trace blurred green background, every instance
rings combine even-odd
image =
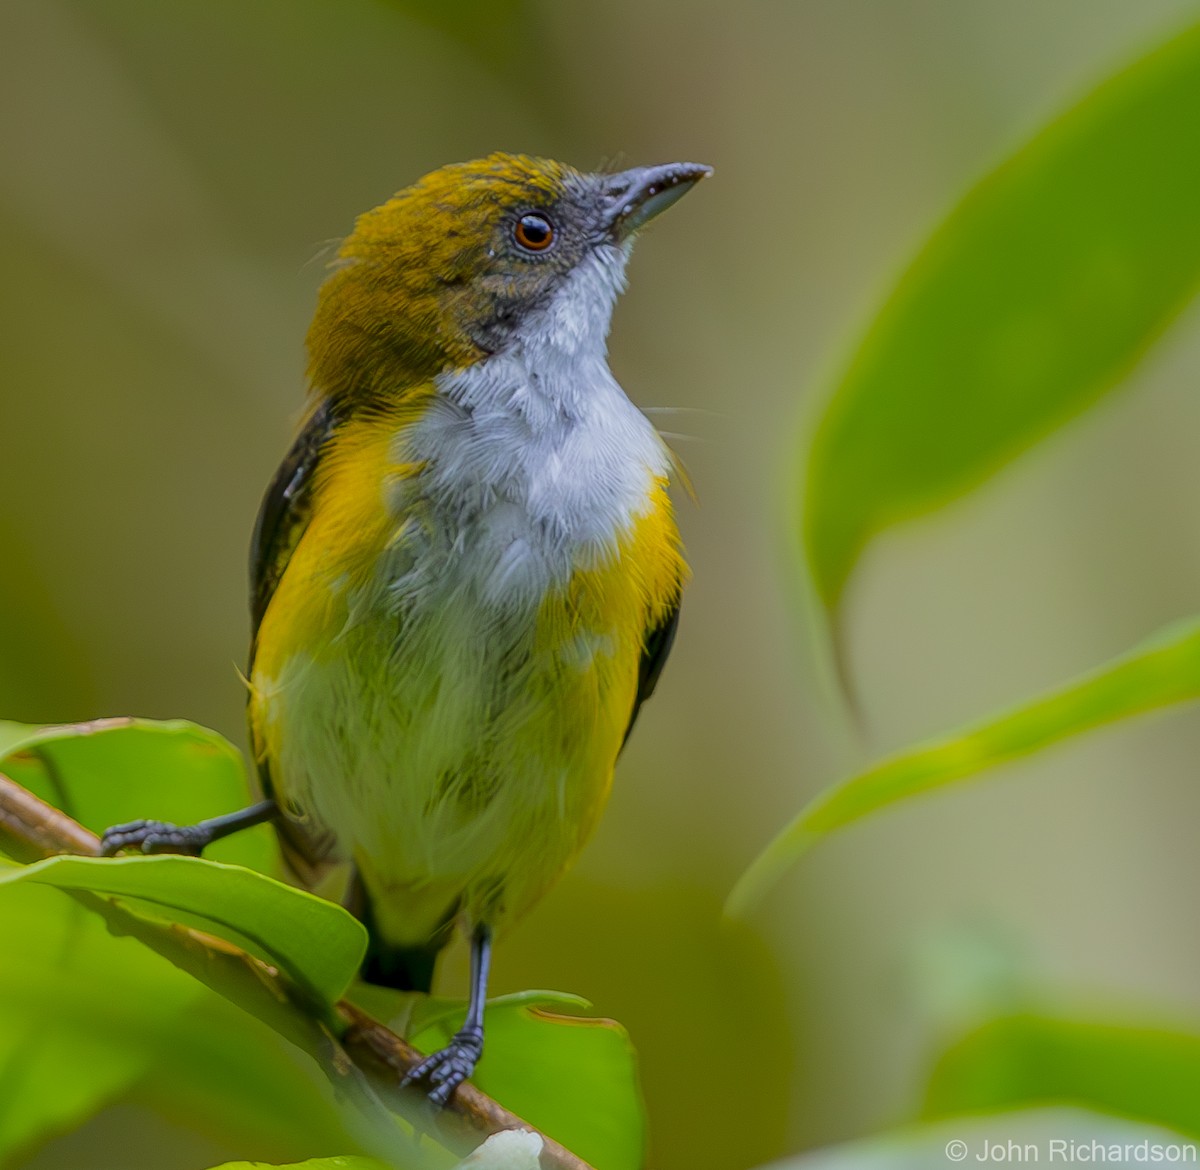
[[[1099,663],[1170,620],[1200,609],[1199,318],[1190,311],[1119,394],[938,517],[887,537],[872,549],[847,606],[848,650],[868,729],[857,738],[833,692],[809,613],[795,534],[799,450],[841,356],[917,243],[976,176],[1091,82],[1200,12],[1182,0],[748,0],[744,3],[310,0],[5,0],[0,6],[1,459],[0,716],[31,722],[127,713],[196,719],[242,743],[246,546],[256,506],[303,403],[303,338],[327,247],[365,210],[434,166],[504,148],[559,157],[580,166],[690,159],[718,172],[641,242],[612,335],[612,368],[683,454],[700,500],[679,504],[694,573],[673,660],[627,751],[607,819],[578,867],[498,951],[495,990],[543,986],[578,992],[629,1028],[640,1053],[656,1168],[749,1167],[779,1153],[863,1133],[909,1115],[919,1100],[929,1057],[972,995],[1029,985],[1200,1018],[1194,902],[1200,718],[1186,709],[1073,743],[989,782],[901,808],[825,844],[747,924],[721,925],[720,903],[747,861],[808,796],[873,755],[986,713]],[[200,1167],[240,1153],[120,1103],[82,1132],[42,1152],[36,1166],[130,1166],[130,1149],[170,1150],[170,1166]],[[443,987],[462,990],[466,964],[457,950],[443,966]]]

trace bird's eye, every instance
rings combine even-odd
[[[519,246],[530,252],[543,252],[552,244],[555,237],[555,231],[550,221],[540,214],[529,213],[521,217],[514,227],[514,238]]]

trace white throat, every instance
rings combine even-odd
[[[624,287],[628,249],[608,245],[591,253],[565,280],[549,303],[524,321],[506,347],[472,369],[439,378],[439,389],[450,398],[473,409],[506,408],[522,412],[531,428],[539,432],[582,417],[599,386],[617,387],[607,364],[607,341],[614,305]]]
[[[606,342],[613,306],[624,284],[625,251],[612,248],[597,251],[571,274],[550,304],[530,318],[508,347],[475,366],[439,377],[437,397],[404,441],[403,460],[424,464],[418,491],[433,507],[442,542],[468,552],[485,595],[513,587],[530,602],[579,568],[603,560],[637,516],[645,514],[655,481],[669,473],[669,452],[651,424],[627,398],[608,368]]]

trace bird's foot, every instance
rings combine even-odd
[[[447,1046],[431,1055],[406,1074],[401,1083],[403,1088],[423,1081],[429,1084],[428,1099],[437,1108],[444,1108],[455,1089],[472,1075],[483,1049],[483,1031],[481,1027],[468,1025],[458,1032]]]
[[[108,828],[101,836],[101,856],[111,857],[124,849],[138,849],[145,854],[171,853],[198,856],[212,838],[206,827],[202,825],[182,826],[155,820],[137,820]]]

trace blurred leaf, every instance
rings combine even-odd
[[[331,1005],[342,995],[356,974],[366,948],[366,933],[362,925],[340,906],[247,869],[193,857],[163,855],[104,858],[57,856],[22,867],[6,863],[0,869],[0,885],[29,882],[132,899],[137,909],[156,919],[200,927],[232,942],[285,971],[320,1004]]]
[[[957,1035],[978,1022],[1023,1008],[1028,1003],[1033,983],[1028,943],[1014,923],[999,923],[989,918],[952,921],[923,933],[910,949],[907,981],[912,990],[916,1012],[939,1036]]]
[[[824,836],[898,802],[1037,751],[1066,738],[1113,721],[1200,696],[1200,620],[1171,626],[1142,646],[1059,690],[1052,691],[1000,716],[892,756],[820,793],[767,847],[740,878],[727,903],[727,912],[736,915],[745,911],[793,863]]]
[[[115,933],[132,937],[263,1022],[314,1059],[355,1111],[343,1116],[361,1148],[376,1153],[399,1150],[413,1163],[412,1140],[358,1069],[347,1062],[327,1024],[318,1017],[353,979],[365,948],[365,930],[340,907],[240,866],[187,857],[133,856],[113,859],[56,857],[24,867],[0,862],[0,886],[7,886],[0,907],[27,881],[56,886],[74,895]],[[185,824],[245,804],[246,794],[238,753],[219,736],[189,723],[120,720],[34,730],[23,736],[5,724],[2,769],[95,830],[146,813]],[[240,955],[224,953],[175,926],[198,926],[283,969],[317,1009],[316,1015],[305,1014]],[[240,835],[216,844],[231,853],[264,862],[271,854]]]
[[[1075,1104],[1156,1123],[1200,1138],[1200,1036],[1147,1027],[1063,1019],[1029,1014],[1020,1014],[987,1022],[947,1050],[937,1062],[928,1085],[923,1115],[933,1118],[964,1113],[978,1113],[1051,1102]]]
[[[328,1084],[313,1063],[268,1026],[212,991],[203,988],[187,1012],[164,1023],[158,1055],[128,1097],[180,1125],[192,1128],[234,1149],[271,1161],[294,1160],[319,1152],[359,1149]]]
[[[136,942],[110,936],[103,922],[57,891],[31,887],[6,889],[0,907],[5,944],[0,949],[0,1165],[6,1165],[44,1140],[76,1127],[143,1077],[162,1050],[163,1037],[181,1014],[202,992],[200,985]]]
[[[1102,1163],[1130,1169],[1146,1162],[1186,1162],[1194,1160],[1188,1144],[1170,1131],[1077,1109],[1058,1109],[1010,1111],[993,1116],[962,1118],[943,1124],[910,1126],[777,1162],[762,1170],[934,1170],[958,1164],[972,1166],[982,1163]],[[1145,1149],[1146,1157],[1139,1155],[1139,1146]],[[1156,1148],[1161,1156],[1151,1156]]]
[[[531,1006],[526,997],[507,997],[489,1002],[485,1012],[486,1048],[473,1080],[481,1090],[600,1170],[638,1170],[643,1165],[646,1141],[644,1112],[633,1047],[624,1028],[610,1020],[553,1014]],[[466,1004],[446,1012],[446,1001],[432,1005],[431,1016],[407,1037],[421,1051],[429,1053],[446,1045],[463,1021]]]
[[[0,770],[98,834],[111,825],[144,818],[187,824],[244,807],[251,801],[240,753],[219,734],[189,722],[122,718],[28,729],[19,735],[20,724],[0,723]],[[226,837],[205,851],[208,858],[238,864],[264,872],[275,867],[275,847],[271,829],[264,825]]]
[[[262,978],[262,972],[239,952],[229,952],[209,944],[191,932],[141,916],[132,907],[85,892],[76,892],[117,934],[131,936],[259,1020],[314,1060],[327,1076],[339,1101],[348,1105],[341,1118],[351,1130],[360,1149],[402,1165],[407,1170],[428,1170],[445,1165],[445,1152],[427,1143],[413,1143],[414,1126],[388,1110],[375,1087],[340,1047],[329,1022],[300,1007],[286,992],[286,985]],[[388,1077],[382,1088],[394,1099],[399,1098],[397,1083]]]
[[[1083,410],[1119,381],[1194,295],[1200,268],[1200,27],[1191,29],[1116,75],[1043,130],[976,186],[936,230],[894,289],[854,353],[816,432],[808,473],[804,529],[817,594],[833,612],[864,545],[879,532],[968,490],[1052,429]]]
[[[192,978],[242,1008],[314,1060],[328,1078],[338,1100],[348,1107],[341,1113],[359,1148],[412,1170],[444,1169],[448,1154],[429,1143],[414,1143],[414,1125],[388,1110],[375,1086],[341,1049],[330,1023],[297,1004],[287,992],[286,982],[265,979],[259,966],[237,951],[227,951],[186,929],[142,916],[134,908],[136,901],[126,904],[85,891],[72,891],[72,895],[103,921],[113,935],[137,941]],[[404,1113],[395,1081],[387,1077],[381,1087]],[[22,891],[10,885],[6,898]]]

